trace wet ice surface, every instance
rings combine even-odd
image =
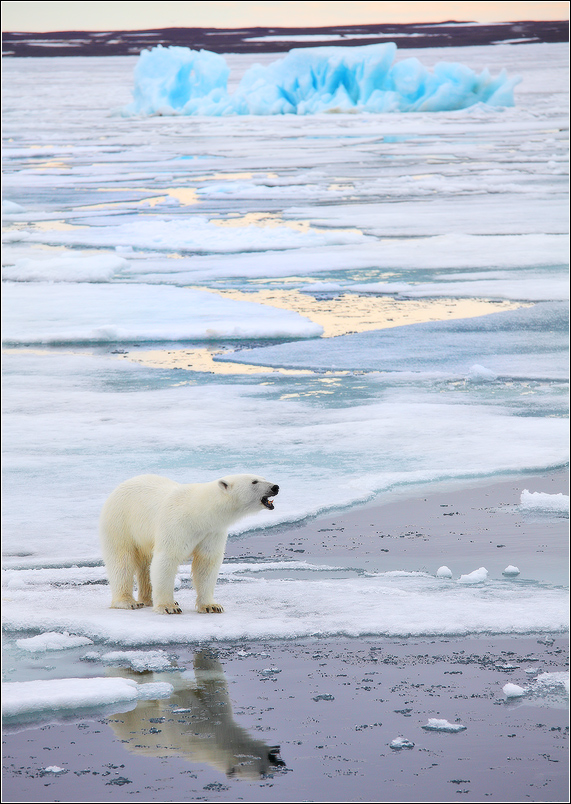
[[[114,712],[47,718],[38,729],[7,726],[4,793],[12,800],[131,800],[134,795],[149,800],[213,800],[228,801],[307,800],[308,789],[316,800],[411,801],[455,801],[459,792],[469,801],[564,800],[566,789],[566,697],[561,688],[553,698],[507,700],[502,689],[508,681],[530,686],[526,670],[553,675],[564,660],[565,640],[524,637],[508,640],[498,638],[490,640],[295,640],[291,642],[243,642],[218,646],[216,653],[177,646],[169,651],[173,667],[166,673],[137,673],[116,667],[111,678],[148,683],[166,682],[175,686],[174,697],[115,707]],[[422,729],[431,720],[466,726],[455,733]],[[106,666],[99,662],[95,669],[100,675]],[[63,770],[49,777],[53,765]],[[394,750],[397,738],[402,750]]]
[[[241,729],[281,747],[287,769],[274,781],[280,797],[305,798],[318,772],[323,796],[352,795],[357,779],[364,799],[378,797],[378,763],[413,759],[414,765],[388,767],[388,799],[403,799],[402,783],[430,787],[431,768],[442,769],[433,800],[491,793],[498,799],[559,796],[562,764],[556,762],[562,724],[556,709],[533,720],[528,697],[519,708],[505,708],[505,674],[525,690],[529,671],[494,669],[493,695],[485,678],[493,659],[469,662],[472,687],[455,686],[468,678],[462,662],[443,706],[431,706],[440,693],[424,670],[438,665],[442,643],[459,652],[462,637],[493,632],[519,640],[535,629],[557,638],[567,623],[564,489],[531,478],[568,461],[564,306],[567,296],[566,53],[565,45],[449,49],[450,60],[522,77],[514,108],[435,113],[213,119],[160,117],[127,120],[110,113],[129,102],[134,58],[14,60],[5,65],[5,311],[2,319],[11,345],[4,357],[4,615],[7,629],[5,675],[7,682],[100,678],[124,668],[159,670],[165,656],[143,657],[160,647],[189,669],[195,645],[217,638],[224,674],[241,691],[240,665],[250,661],[244,692],[231,698]],[[186,567],[180,573],[181,618],[110,610],[97,536],[98,511],[115,484],[144,471],[193,482],[237,472],[257,471],[281,485],[275,512],[263,512],[232,533],[219,586],[230,606],[220,620],[197,616]],[[231,799],[236,791],[210,753],[204,762],[169,758],[173,781],[159,785],[147,759],[119,744],[96,717],[15,734],[13,780],[21,795],[31,798],[56,797],[85,800],[87,779],[96,800],[152,787],[160,801],[191,780],[194,795]],[[435,503],[446,529],[415,498],[408,521],[391,526],[391,499],[433,491],[520,475],[517,495],[502,486],[483,524],[441,495]],[[340,527],[335,513],[374,499],[384,504],[373,531]],[[383,650],[402,639],[381,680],[359,652],[364,641]],[[460,734],[429,734],[420,729],[431,717],[467,725]],[[69,745],[79,739],[96,760],[71,766]],[[298,663],[316,634],[337,640]],[[230,57],[233,86],[252,61]],[[559,673],[565,664],[552,652],[540,669]],[[408,649],[405,638],[431,638],[437,647]],[[371,698],[385,698],[389,707],[371,717]],[[398,736],[416,743],[412,750],[389,749]],[[422,62],[432,67],[442,54],[423,49]],[[532,756],[536,777],[516,773]],[[273,781],[266,780],[253,790],[264,801]],[[496,740],[505,747],[504,759],[494,765]],[[489,653],[497,664],[513,642]],[[460,772],[472,756],[478,773]],[[508,734],[506,712],[518,720]],[[343,329],[330,335],[342,312]],[[143,724],[145,736],[161,724]],[[153,347],[154,363],[141,355]],[[40,80],[49,64],[50,83]]]

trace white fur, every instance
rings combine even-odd
[[[115,489],[105,503],[100,517],[100,531],[102,548],[112,593],[111,608],[137,608],[151,605],[159,613],[182,613],[174,598],[174,583],[179,564],[192,558],[192,575],[197,594],[196,607],[199,612],[223,612],[222,606],[213,600],[213,593],[225,548],[229,526],[244,516],[265,508],[262,499],[277,494],[279,487],[255,475],[239,474],[200,484],[183,484],[155,475],[141,475],[124,482]],[[133,577],[137,577],[138,601],[133,598]]]

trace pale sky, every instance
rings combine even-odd
[[[2,4],[2,31],[41,32],[71,30],[130,30],[175,27],[235,28],[256,26],[267,27],[306,27],[384,23],[439,22],[449,20],[487,22],[504,22],[522,20],[569,20],[569,2],[351,2],[298,2],[291,0],[283,2],[44,2],[12,2],[4,0]]]

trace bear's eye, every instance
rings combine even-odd
[[[252,484],[256,484],[260,481],[257,480],[254,480],[253,479]]]

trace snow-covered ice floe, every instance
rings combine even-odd
[[[568,705],[569,693],[569,672],[559,671],[542,673],[535,678],[530,684],[524,687],[513,683],[507,683],[502,688],[506,701],[524,703],[542,706],[552,706],[559,707]]]
[[[447,719],[429,718],[427,723],[421,727],[425,730],[430,731],[447,732],[454,733],[466,730],[466,726],[461,724],[451,723]]]
[[[479,74],[459,63],[440,62],[430,71],[415,57],[393,63],[398,47],[393,43],[351,47],[324,47],[293,49],[285,57],[266,66],[255,64],[247,70],[235,91],[229,95],[227,84],[230,70],[224,57],[208,51],[194,51],[188,48],[159,46],[141,53],[135,72],[134,101],[122,110],[123,114],[243,115],[314,114],[325,112],[434,112],[464,109],[481,102],[497,108],[514,106],[513,89],[521,81],[519,77],[509,78],[505,69],[494,79],[486,68]]]
[[[97,678],[73,678],[40,680],[25,682],[8,682],[2,684],[2,715],[6,718],[29,716],[49,710],[71,710],[100,707],[118,703],[135,703],[138,699],[168,697],[172,694],[173,686],[164,682],[140,684],[130,679],[120,678],[95,677]]]
[[[522,510],[557,513],[564,516],[565,514],[569,515],[569,496],[562,493],[554,494],[550,494],[542,492],[531,492],[527,489],[524,489],[521,494],[521,499],[520,506]]]
[[[257,562],[226,563],[222,567],[218,595],[225,608],[224,617],[206,617],[194,611],[195,593],[186,582],[176,593],[184,614],[177,617],[160,617],[148,607],[134,611],[111,609],[109,586],[92,581],[106,578],[104,567],[91,568],[90,580],[78,585],[76,568],[45,570],[6,570],[3,614],[6,631],[17,633],[34,629],[41,631],[67,631],[118,646],[146,646],[143,651],[86,652],[84,659],[105,664],[122,664],[138,671],[169,667],[168,655],[149,650],[149,646],[213,641],[346,635],[424,636],[565,631],[568,624],[568,596],[566,590],[532,583],[518,588],[502,578],[471,583],[442,584],[442,579],[422,572],[389,571],[363,573],[305,562]],[[23,585],[12,586],[11,579],[22,576]],[[185,565],[180,573],[187,580],[191,569]],[[81,607],[77,607],[78,589],[81,589]],[[308,610],[308,595],[313,603]]]

